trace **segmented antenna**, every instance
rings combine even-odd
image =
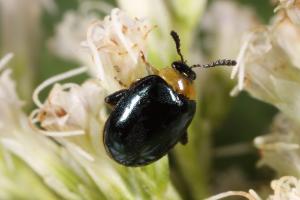
[[[236,61],[235,60],[225,59],[220,59],[222,60],[218,60],[208,64],[200,65],[202,64],[192,65],[191,68],[200,67],[205,68],[209,68],[219,66],[232,66],[236,65]]]
[[[172,30],[170,33],[170,34],[172,37],[175,43],[177,52],[180,57],[182,62],[185,63],[183,56],[181,52],[180,46],[181,47],[180,43],[180,39],[178,34],[176,34],[178,33]]]

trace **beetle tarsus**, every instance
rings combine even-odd
[[[186,131],[182,136],[179,141],[182,145],[186,145],[188,142],[188,134]]]

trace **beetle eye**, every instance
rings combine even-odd
[[[172,68],[182,74],[190,80],[192,80],[192,81],[196,79],[196,75],[194,71],[188,66],[184,63],[176,61],[174,63],[173,61]]]
[[[196,73],[195,72],[191,70],[191,73],[189,75],[189,79],[194,80],[196,79]]]

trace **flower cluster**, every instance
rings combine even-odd
[[[153,27],[148,24],[147,21],[137,18],[130,18],[123,12],[118,9],[113,9],[110,15],[101,20],[96,20],[96,14],[84,15],[85,12],[70,12],[66,13],[63,22],[58,26],[56,35],[50,43],[53,49],[58,50],[57,53],[61,56],[77,60],[83,65],[88,67],[91,76],[101,80],[101,84],[104,89],[110,93],[125,87],[129,86],[131,82],[152,72],[152,69],[146,61],[146,40]],[[80,10],[87,10],[85,4],[82,4]],[[78,48],[80,43],[83,48]],[[85,34],[85,40],[81,42],[84,38]]]
[[[50,78],[39,85],[33,93],[33,99],[38,108],[32,112],[29,121],[21,109],[22,103],[16,95],[14,83],[9,77],[10,70],[4,71],[0,77],[0,97],[4,99],[0,104],[3,111],[0,116],[1,122],[0,143],[8,153],[20,159],[36,173],[45,183],[47,187],[63,199],[153,199],[180,199],[169,179],[168,161],[167,157],[149,166],[138,168],[128,168],[120,166],[111,160],[105,152],[102,140],[102,131],[109,112],[104,102],[104,96],[127,86],[133,81],[152,72],[152,67],[146,62],[146,38],[151,29],[143,20],[128,17],[125,13],[116,8],[103,21],[98,20],[89,25],[86,38],[82,43],[85,53],[89,58],[81,60],[84,66]],[[83,84],[68,83],[60,84],[56,82],[88,71],[91,76]],[[55,83],[44,103],[40,100],[39,95],[42,90]],[[0,61],[0,68],[5,65],[11,57],[10,53]],[[9,101],[4,98],[10,97]],[[10,121],[13,125],[9,126]]]
[[[49,136],[59,136],[57,137],[82,135],[83,139],[77,140],[82,146],[99,151],[99,143],[101,136],[103,127],[108,114],[104,102],[104,97],[108,94],[129,86],[131,82],[152,72],[152,68],[146,61],[146,53],[145,44],[150,28],[145,22],[137,18],[134,19],[130,18],[123,12],[118,9],[114,9],[110,16],[105,17],[103,21],[95,21],[89,25],[87,32],[86,39],[82,44],[88,51],[91,63],[85,61],[86,66],[72,70],[66,73],[50,78],[36,88],[33,97],[36,104],[39,108],[34,111],[31,116],[33,123],[39,123],[43,129],[42,132]],[[61,84],[56,84],[43,104],[38,97],[40,92],[46,87],[60,80],[82,73],[88,71],[93,76],[81,85],[71,83]],[[83,141],[88,142],[83,145]],[[89,145],[89,143],[94,143],[94,145]]]
[[[146,54],[145,49],[146,39],[151,29],[152,28],[143,21],[137,18],[131,19],[124,13],[117,9],[113,9],[110,16],[105,17],[103,21],[96,21],[87,29],[87,39],[83,43],[83,45],[89,48],[93,58],[95,66],[91,70],[95,77],[100,79],[105,89],[109,91],[114,91],[124,87],[128,87],[133,81],[150,73],[150,66],[148,66],[145,57]]]
[[[274,122],[273,127],[269,135],[256,138],[255,143],[262,153],[262,159],[260,163],[267,164],[275,169],[278,173],[282,175],[286,174],[299,175],[299,145],[300,145],[298,124],[300,119],[299,111],[300,107],[299,101],[300,97],[300,62],[299,58],[300,48],[300,33],[299,18],[295,17],[299,15],[299,1],[281,1],[276,10],[278,12],[274,17],[271,25],[259,28],[248,34],[246,40],[241,49],[239,56],[237,60],[238,63],[231,73],[234,77],[237,73],[239,80],[238,85],[232,92],[244,89],[257,98],[272,104],[278,108],[283,114],[279,114]],[[287,159],[286,163],[281,161]]]
[[[295,200],[300,198],[300,191],[299,193],[300,187],[300,180],[295,177],[291,176],[284,176],[277,180],[273,180],[271,183],[271,187],[274,193],[270,195],[265,199],[270,200],[288,200],[295,199]],[[207,199],[205,200],[217,200],[228,197],[233,196],[239,196],[247,198],[249,200],[262,200],[262,199],[255,191],[250,189],[249,192],[237,191],[231,191],[222,193],[214,196]]]
[[[288,16],[297,16],[299,13],[299,4],[294,1],[289,1],[294,3],[286,7],[286,1],[283,1],[277,14],[274,18],[271,25],[260,27],[250,33],[245,37],[245,41],[241,48],[240,53],[237,59],[237,65],[232,72],[232,77],[238,76],[238,86],[234,88],[232,94],[236,94],[240,90],[246,90],[254,97],[272,104],[279,108],[282,112],[298,121],[300,120],[299,112],[300,106],[299,101],[300,67],[299,52],[300,54],[300,28],[296,17],[291,18]]]
[[[232,78],[238,75],[238,85],[233,89],[232,94],[236,94],[239,90],[246,90],[254,97],[271,104],[279,108],[280,112],[275,118],[269,134],[258,137],[254,140],[256,147],[260,150],[261,158],[258,165],[267,165],[274,169],[281,178],[277,180],[272,181],[271,187],[275,192],[266,199],[273,200],[277,200],[300,199],[299,188],[300,190],[299,179],[300,156],[299,147],[300,143],[299,134],[299,123],[300,117],[299,112],[300,106],[299,102],[300,96],[300,62],[299,58],[300,50],[300,6],[300,1],[296,0],[281,0],[278,7],[274,10],[277,12],[270,25],[259,27],[246,35],[237,60],[237,64],[232,72]],[[247,199],[262,199],[253,195]],[[222,197],[229,196],[224,193]],[[283,176],[287,174],[291,176]],[[251,195],[250,191],[247,195]]]

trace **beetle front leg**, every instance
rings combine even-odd
[[[125,89],[124,89],[117,91],[109,95],[104,99],[106,103],[112,105],[110,106],[115,106],[119,101],[126,93],[129,90]]]

